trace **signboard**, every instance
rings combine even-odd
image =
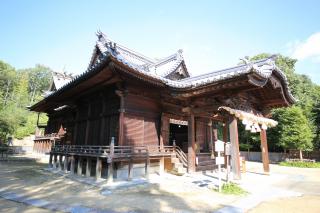
[[[229,142],[227,142],[225,148],[225,155],[231,155],[231,143]]]
[[[224,150],[224,142],[219,140],[215,141],[215,151],[218,152],[223,152]]]
[[[224,163],[224,157],[216,157],[215,159],[216,165],[223,165]]]

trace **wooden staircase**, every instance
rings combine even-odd
[[[174,174],[179,175],[184,175],[187,171],[187,158],[186,154],[182,151],[180,147],[176,146],[174,146],[174,154],[171,156],[172,170],[171,172]]]

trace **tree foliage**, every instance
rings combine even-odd
[[[313,133],[309,125],[307,118],[303,113],[302,109],[298,106],[292,106],[292,107],[277,109],[273,114],[273,118],[277,120],[279,123],[276,129],[279,140],[279,145],[285,149],[296,149],[306,151],[312,150],[313,146],[312,141],[313,137]]]
[[[42,98],[41,95],[43,91],[48,89],[51,77],[51,70],[47,67],[40,65],[36,65],[35,67],[21,70],[17,70],[10,65],[0,60],[0,139],[5,140],[7,136],[12,135],[17,138],[21,138],[34,133],[37,117],[36,113],[30,112],[26,107],[33,104],[37,101]]]

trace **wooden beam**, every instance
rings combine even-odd
[[[261,129],[260,135],[261,143],[262,156],[263,168],[265,173],[269,173],[270,172],[269,163],[268,149],[267,140],[266,130]]]
[[[231,167],[233,174],[233,178],[236,179],[241,179],[240,165],[239,146],[238,133],[237,120],[235,117],[231,117],[230,121],[229,122],[229,130],[231,146]]]
[[[193,113],[190,113],[188,123],[188,173],[195,172],[195,122]]]

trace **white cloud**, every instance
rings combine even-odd
[[[320,56],[320,32],[318,32],[311,35],[311,36],[304,41],[300,42],[295,42],[290,45],[293,49],[292,53],[292,57],[297,59],[300,60],[311,58],[319,58]]]

